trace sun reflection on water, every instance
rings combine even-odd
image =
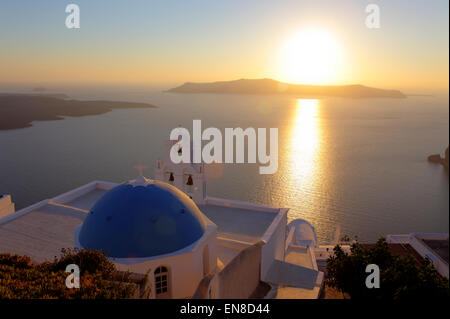
[[[319,156],[321,143],[320,100],[314,99],[298,99],[293,109],[291,128],[287,136],[288,140],[286,153],[287,165],[284,178],[285,184],[283,198],[284,205],[291,208],[288,219],[305,218],[312,221],[318,217],[315,213],[315,207],[321,203],[315,203],[317,196],[313,195],[319,191],[319,180],[321,175],[320,168],[321,161]]]
[[[295,174],[294,178],[298,178],[300,183],[312,184],[317,169],[318,159],[318,152],[320,140],[320,120],[318,116],[319,108],[319,100],[313,99],[299,99],[297,102],[296,112],[294,118],[294,125],[291,132],[290,141],[291,174]]]

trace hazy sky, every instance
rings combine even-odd
[[[339,48],[339,66],[333,74],[323,81],[332,84],[358,83],[387,88],[448,88],[449,65],[448,0],[312,0],[308,1],[294,0],[121,0],[42,0],[36,1],[14,0],[0,0],[0,83],[119,83],[128,84],[181,83],[187,81],[208,81],[266,77],[287,81],[283,64],[286,44],[294,35],[307,29],[318,29],[330,35]],[[77,3],[81,10],[81,28],[69,30],[65,25],[65,6],[70,3]],[[367,29],[365,8],[370,3],[379,4],[381,11],[381,29]],[[335,57],[335,52],[329,52],[330,57]]]

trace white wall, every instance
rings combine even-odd
[[[214,271],[217,263],[216,230],[210,232],[196,243],[194,249],[186,254],[181,252],[165,257],[161,256],[149,261],[129,265],[120,263],[117,259],[113,261],[119,270],[135,272],[149,275],[152,287],[152,296],[155,296],[154,270],[161,266],[166,266],[169,270],[169,286],[171,298],[191,298],[204,276],[203,271],[203,251],[205,246],[208,245],[209,251],[209,270]]]
[[[288,209],[280,209],[279,213],[272,224],[266,232],[262,238],[265,243],[262,249],[261,274],[261,279],[264,280],[271,265],[275,259],[282,261],[284,260],[286,233],[287,215]]]
[[[411,233],[410,236],[410,240],[409,244],[424,258],[428,258],[433,264],[437,271],[444,277],[449,278],[449,267],[447,263],[436,253],[422,241],[422,239],[431,240],[448,240],[448,234],[430,233]]]
[[[107,191],[120,184],[101,181],[93,181],[89,183],[79,187],[57,196],[51,199],[51,202],[59,204],[64,204],[71,201],[92,191],[96,189],[106,190]]]

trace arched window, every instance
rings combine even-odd
[[[155,285],[156,298],[168,298],[170,293],[169,290],[169,273],[167,267],[163,266],[160,266],[154,271]]]
[[[187,181],[185,186],[185,190],[188,195],[191,195],[193,191],[193,188],[194,182],[191,174],[185,174],[187,177]]]
[[[168,181],[171,183],[175,182],[174,181],[174,176],[173,172],[170,172],[169,179]]]

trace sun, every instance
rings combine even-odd
[[[335,81],[338,73],[341,62],[341,51],[336,40],[330,33],[317,29],[307,29],[294,34],[286,43],[281,51],[281,76],[283,80],[291,83],[314,84],[327,84]]]

